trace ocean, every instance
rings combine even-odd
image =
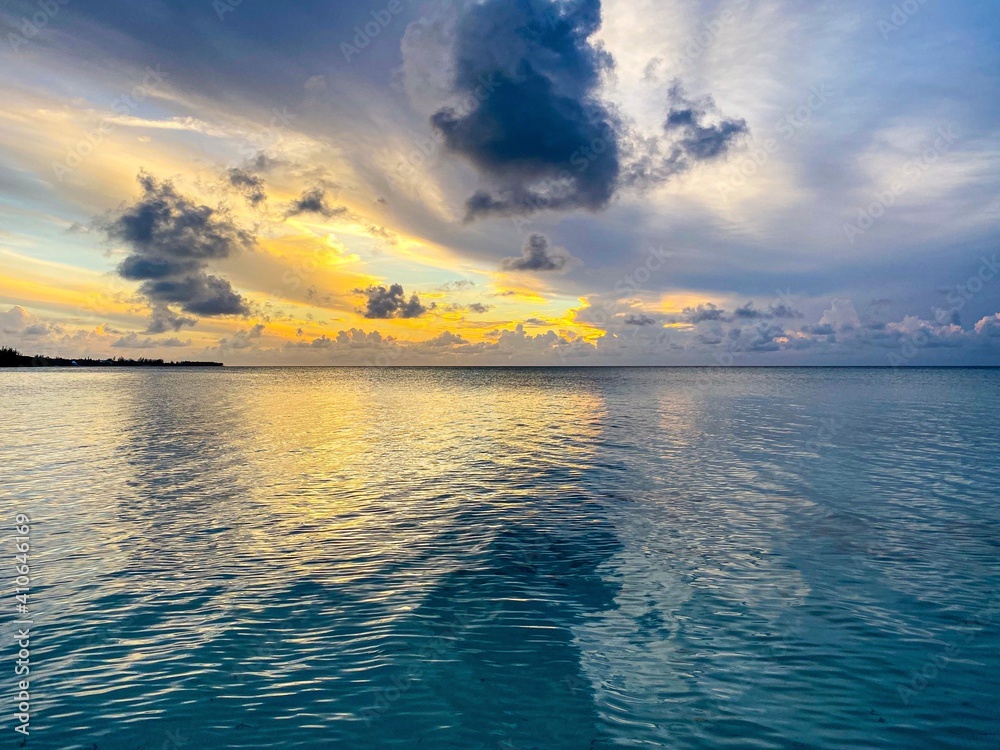
[[[303,369],[33,370],[0,372],[4,581],[0,747],[15,747],[24,739],[15,716],[29,704],[29,747],[68,750],[184,750],[232,748],[411,748],[477,750],[968,748],[1000,748],[1000,369]],[[24,599],[16,599],[16,544],[31,546]],[[15,663],[30,650],[29,699],[20,698]],[[18,651],[18,630],[27,628],[31,645]]]

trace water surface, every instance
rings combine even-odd
[[[14,513],[32,517],[33,705],[31,748],[122,750],[198,748],[389,748],[599,750],[606,748],[995,748],[1000,746],[1000,513],[999,372],[987,370],[513,369],[26,370],[0,373],[0,459],[3,463],[4,550],[10,550]],[[5,722],[14,711],[14,680],[8,672],[0,697]],[[6,589],[4,650],[13,642]],[[20,739],[6,723],[0,748]]]

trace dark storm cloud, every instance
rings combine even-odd
[[[148,333],[159,333],[195,324],[196,320],[173,310],[172,305],[193,316],[247,315],[247,303],[226,280],[206,272],[210,263],[252,247],[255,242],[253,235],[237,227],[226,213],[194,202],[178,193],[170,181],[158,182],[150,175],[141,172],[139,179],[143,194],[133,205],[120,209],[117,215],[104,221],[102,227],[110,239],[124,243],[130,252],[117,269],[122,278],[143,282],[138,289],[153,308],[153,316]]]
[[[244,169],[238,168],[230,168],[227,173],[227,179],[230,185],[238,190],[251,206],[255,207],[266,200],[267,196],[264,187],[264,182],[262,178]]]
[[[327,198],[325,190],[319,186],[305,191],[299,198],[291,203],[285,213],[286,218],[308,213],[320,215],[326,218],[343,215],[348,212],[347,208],[342,206],[331,206]]]
[[[242,297],[234,291],[228,281],[213,275],[201,274],[194,274],[175,279],[156,279],[145,282],[141,288],[149,298],[181,303],[184,310],[192,314],[211,317],[216,316],[247,313],[247,307]]]
[[[564,270],[573,259],[569,252],[563,248],[551,246],[547,236],[539,234],[533,234],[522,248],[522,255],[518,257],[509,257],[502,260],[501,267],[504,271],[528,271],[547,272]]]
[[[441,108],[430,118],[448,150],[464,157],[476,168],[485,184],[466,201],[466,220],[492,216],[526,216],[543,210],[604,209],[621,187],[647,187],[727,153],[738,138],[749,132],[745,120],[720,118],[711,98],[690,101],[677,83],[671,88],[663,133],[650,139],[634,133],[613,107],[602,102],[598,95],[603,73],[615,65],[611,55],[590,39],[601,24],[601,0],[487,0],[465,3],[457,21],[449,53],[455,70],[451,93],[462,103]]]
[[[429,306],[423,305],[415,293],[407,300],[403,288],[400,284],[394,284],[387,288],[383,286],[375,286],[362,290],[356,290],[356,292],[367,296],[366,308],[360,311],[366,319],[415,318],[420,317],[435,307],[433,303]]]
[[[467,201],[468,218],[492,215],[521,215],[544,209],[601,209],[612,199],[619,170],[616,116],[595,97],[602,72],[612,64],[610,56],[588,39],[601,25],[600,0],[571,0],[557,3],[544,0],[490,0],[468,4],[458,22],[453,48],[455,74],[453,91],[465,103],[437,111],[431,119],[448,149],[469,159],[489,185]]]

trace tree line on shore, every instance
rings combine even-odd
[[[80,358],[75,359],[67,358],[51,357],[40,355],[31,356],[22,354],[17,350],[11,347],[0,347],[0,367],[221,367],[223,363],[190,361],[181,361],[177,362],[146,358],[128,359],[123,357],[102,359]]]

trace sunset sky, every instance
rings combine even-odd
[[[764,0],[481,0],[477,2],[193,0],[13,0],[0,9],[0,340],[29,354],[209,359],[235,365],[586,364],[1000,364],[1000,19],[995,2],[920,0],[819,3]]]

